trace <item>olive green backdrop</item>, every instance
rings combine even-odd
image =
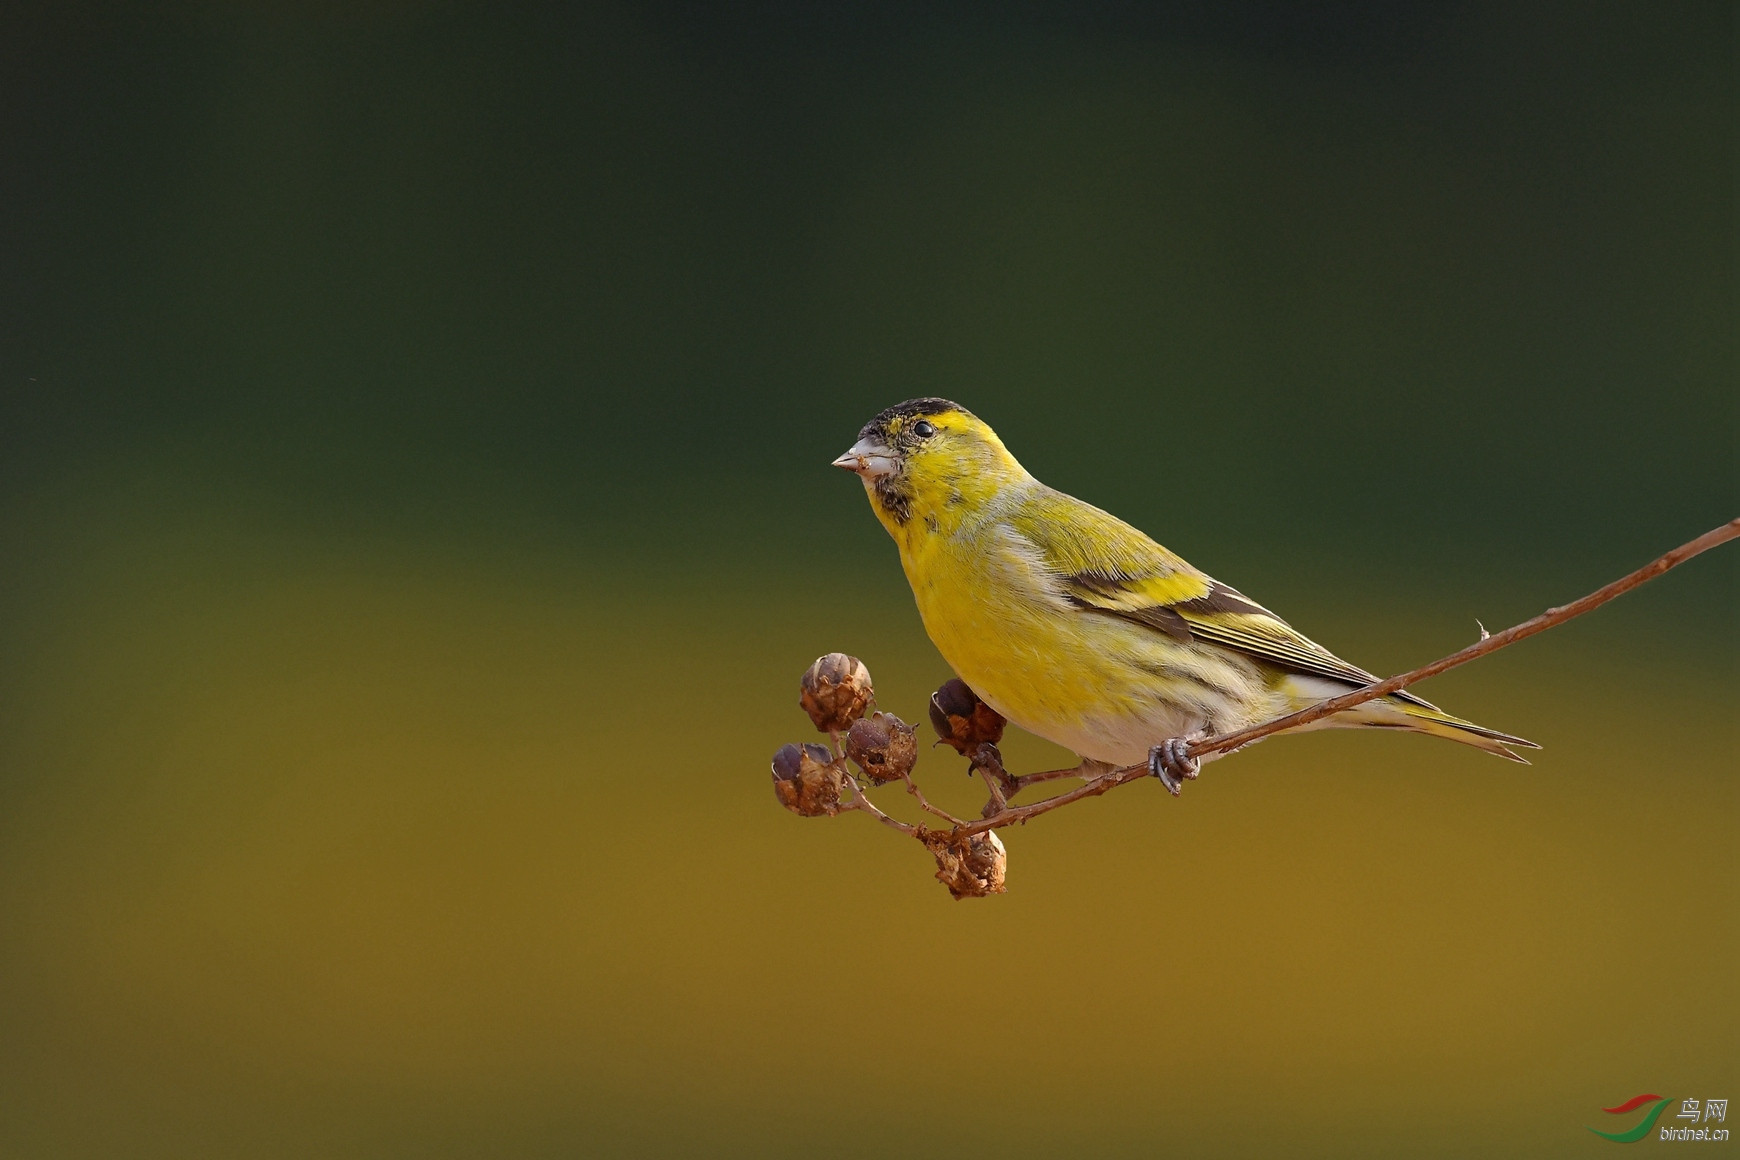
[[[914,394],[946,394],[983,415],[1040,477],[1117,512],[1368,668],[1394,672],[1585,591],[1735,514],[1735,40],[1731,5],[801,5],[497,6],[406,3],[10,6],[0,23],[0,1153],[25,1157],[1602,1155],[1603,1108],[1643,1092],[1698,1099],[1739,1095],[1735,558],[1724,548],[1595,615],[1428,685],[1447,708],[1546,745],[1530,769],[1422,738],[1335,734],[1278,740],[1215,766],[1178,801],[1142,783],[1013,832],[1007,896],[952,903],[920,850],[859,819],[798,820],[774,804],[766,758],[806,733],[795,678],[817,653],[844,648],[869,662],[884,706],[912,719],[945,676],[856,481],[826,466],[875,410]],[[937,798],[976,808],[959,759],[929,750],[919,772]],[[1032,768],[1066,755],[1015,736],[1011,764]]]

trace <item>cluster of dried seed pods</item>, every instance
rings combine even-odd
[[[818,730],[830,738],[830,746],[810,743],[784,745],[772,758],[773,789],[781,805],[802,817],[831,816],[847,810],[865,810],[922,842],[937,861],[937,876],[957,899],[1004,892],[1008,855],[993,831],[961,832],[963,822],[929,805],[910,778],[918,756],[917,730],[894,714],[879,710],[866,715],[875,698],[869,670],[858,658],[832,652],[814,661],[800,682],[800,704]],[[970,757],[1001,738],[1005,721],[959,680],[950,680],[931,697],[930,717],[941,741]],[[868,801],[864,788],[901,781],[926,810],[953,823],[948,829],[937,829],[895,821]]]

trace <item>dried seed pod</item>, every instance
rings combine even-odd
[[[1007,857],[1005,848],[993,830],[966,838],[937,842],[930,847],[938,865],[937,877],[957,900],[1005,892]]]
[[[801,683],[800,703],[818,730],[824,732],[843,732],[862,716],[874,696],[870,674],[862,662],[856,658],[842,653],[831,653],[818,658],[804,674]]]
[[[946,682],[932,695],[929,713],[930,719],[940,739],[963,754],[969,755],[976,746],[984,742],[997,743],[1003,735],[1006,719],[984,702],[959,678]]]
[[[806,817],[822,816],[833,812],[839,801],[844,782],[844,773],[824,746],[813,744],[787,744],[777,751],[772,760],[773,787],[780,803],[793,812]]]
[[[851,727],[846,739],[846,753],[872,783],[878,785],[901,778],[910,772],[917,760],[916,729],[893,714],[879,711],[869,717],[858,720]]]

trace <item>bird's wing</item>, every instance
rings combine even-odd
[[[1380,678],[1338,657],[1238,591],[1207,576],[1136,529],[1108,513],[1061,493],[1051,492],[1029,504],[1009,523],[1039,550],[1068,600],[1085,611],[1119,616],[1182,641],[1198,640],[1238,651],[1290,671],[1324,677],[1357,686],[1374,683]],[[1431,704],[1403,690],[1397,697],[1431,709]]]

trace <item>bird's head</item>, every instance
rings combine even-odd
[[[833,464],[861,475],[876,513],[896,539],[952,529],[1004,487],[1029,477],[989,426],[957,404],[940,398],[921,398],[900,403],[881,412],[860,430],[858,441]]]

